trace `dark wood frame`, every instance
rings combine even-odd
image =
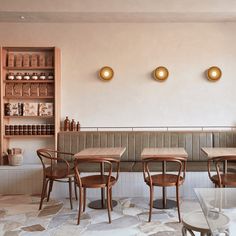
[[[159,158],[153,157],[143,159],[143,175],[145,183],[149,186],[150,190],[150,200],[149,219],[149,223],[151,220],[153,204],[153,193],[154,191],[153,186],[160,186],[165,187],[172,186],[176,186],[176,195],[178,212],[179,222],[181,222],[180,210],[179,199],[179,186],[182,185],[185,179],[187,158],[181,157],[165,156],[167,157],[157,157]],[[151,175],[150,171],[149,166],[148,166],[151,161],[151,163],[156,162],[160,162],[165,163],[164,165],[169,162],[177,163],[179,166],[178,171],[178,175],[171,174],[171,176],[177,176],[177,181],[175,182],[169,181],[163,181],[163,180],[156,182],[153,177],[157,177],[168,180],[168,179],[170,175],[165,173],[163,173],[155,175]]]
[[[228,173],[228,162],[233,161],[231,162],[236,162],[236,156],[229,155],[231,156],[219,156],[208,159],[207,166],[208,171],[208,175],[210,179],[215,185],[215,187],[235,186],[236,186],[236,170],[235,173]],[[211,171],[211,163],[213,163],[215,167],[216,175],[212,176]],[[221,166],[223,166],[223,170],[221,172]]]
[[[106,187],[107,203],[108,215],[109,223],[111,223],[111,211],[113,210],[112,201],[112,186],[117,182],[119,175],[120,165],[120,161],[118,160],[114,160],[113,158],[95,157],[94,158],[90,157],[83,157],[85,158],[77,157],[79,158],[75,158],[74,164],[75,168],[75,174],[77,186],[79,187],[79,204],[78,219],[77,224],[80,224],[80,220],[82,209],[83,206],[83,212],[85,211],[86,203],[86,189],[89,188],[101,188],[103,191]],[[79,166],[83,163],[95,163],[100,164],[100,168],[101,170],[100,175],[96,175],[92,174],[88,176],[84,177],[80,177],[81,171],[80,173]],[[115,177],[111,174],[114,172],[112,172],[114,164],[116,164],[116,175]],[[102,193],[102,204],[106,204],[104,202],[104,196]],[[108,174],[104,173],[104,169],[105,169]]]
[[[63,158],[59,156],[61,155],[65,155],[74,156],[74,154],[72,153],[62,152],[54,150],[48,149],[38,149],[37,152],[38,157],[39,157],[43,167],[43,184],[39,209],[40,210],[42,209],[43,201],[46,195],[47,195],[47,201],[49,201],[51,190],[52,192],[53,182],[55,181],[59,182],[68,183],[69,185],[69,191],[70,203],[71,209],[73,209],[72,198],[72,184],[74,181],[74,188],[76,201],[78,199],[74,172],[72,172],[74,167],[73,166],[71,167],[68,161],[67,161]],[[57,168],[59,162],[65,165],[63,169],[63,171],[59,172],[54,170]],[[44,159],[50,160],[49,161],[49,167],[44,163]],[[49,187],[48,194],[46,194],[47,192],[47,188],[49,182]],[[64,180],[66,178],[69,180]]]

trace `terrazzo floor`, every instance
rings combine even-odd
[[[143,236],[147,235],[154,236],[181,236],[181,230],[182,224],[178,223],[177,213],[176,209],[162,210],[153,209],[152,223],[147,223],[149,206],[148,199],[142,198],[123,198],[117,199],[118,205],[113,209],[112,216],[112,224],[108,224],[107,210],[93,210],[87,207],[85,211],[82,215],[80,226],[76,225],[77,219],[77,202],[73,201],[74,207],[73,211],[70,208],[68,199],[58,200],[51,200],[45,204],[42,210],[38,212],[39,201],[39,197],[26,195],[0,195],[0,236],[71,236],[112,236]],[[181,203],[181,210],[182,214],[195,210],[200,209],[200,205],[195,201],[186,200]]]

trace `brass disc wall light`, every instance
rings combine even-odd
[[[222,72],[220,68],[216,66],[214,66],[210,67],[207,71],[207,76],[208,80],[212,81],[216,81],[220,79],[222,75]]]
[[[166,67],[162,66],[159,67],[158,67],[153,71],[153,75],[154,79],[159,81],[163,81],[167,79],[169,75],[168,69]]]
[[[103,80],[108,81],[112,79],[114,75],[114,72],[112,68],[108,66],[105,66],[101,68],[99,72],[99,77]]]

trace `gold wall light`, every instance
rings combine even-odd
[[[216,81],[220,79],[222,75],[222,72],[220,68],[216,66],[214,66],[210,67],[207,71],[207,76],[208,80],[212,81]]]
[[[106,80],[107,81],[112,79],[114,75],[114,72],[112,68],[108,66],[104,66],[106,67],[102,67],[99,72],[99,76],[102,80]]]
[[[167,79],[169,75],[168,69],[166,67],[160,66],[161,67],[157,67],[153,72],[153,75],[154,79],[159,81],[163,81]]]

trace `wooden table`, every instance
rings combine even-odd
[[[159,158],[168,156],[171,157],[183,157],[187,158],[189,156],[188,155],[184,148],[144,148],[141,154],[141,158],[143,161],[143,159],[152,157],[153,158]],[[159,209],[166,209],[176,207],[176,201],[172,200],[166,199],[166,188],[162,186],[162,190],[163,198],[159,200],[155,200],[153,204],[153,207]],[[166,161],[162,162],[162,173],[165,174],[166,172]]]
[[[120,161],[120,160],[126,149],[126,147],[114,147],[110,148],[88,148],[81,151],[73,156],[76,158],[101,158],[112,161],[113,160]],[[104,190],[105,189],[101,188],[101,200],[97,200],[89,203],[88,207],[95,209],[102,209],[106,208],[105,200],[104,195]],[[104,173],[104,167],[102,164],[100,172],[102,176]],[[117,203],[116,201],[112,201],[112,205],[116,207]]]
[[[221,156],[228,156],[233,155],[231,156],[236,156],[236,148],[217,147],[211,148],[204,147],[202,148],[201,149],[206,156],[207,158],[211,158]],[[227,167],[227,161],[225,161],[224,164],[224,173],[226,173]]]
[[[209,158],[220,156],[227,156],[232,155],[236,156],[236,148],[232,148],[220,147],[209,148],[207,147],[202,147],[201,149],[207,156]]]

